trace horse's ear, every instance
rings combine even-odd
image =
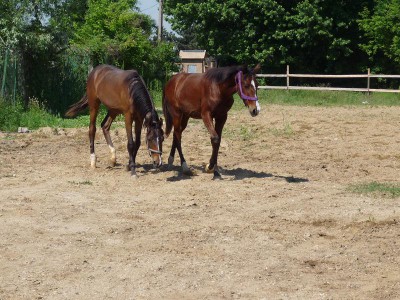
[[[152,115],[151,112],[148,112],[145,117],[144,121],[144,125],[147,127],[150,123],[152,119]]]
[[[261,67],[260,63],[258,63],[253,70],[253,74],[258,74],[260,72],[261,68]]]
[[[243,65],[239,65],[239,67],[237,69],[238,73],[240,71],[242,71],[243,74],[247,74],[249,71],[248,65],[246,64],[241,64]]]

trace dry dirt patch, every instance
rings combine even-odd
[[[99,129],[96,144],[98,168],[90,171],[87,129],[43,129],[27,134],[0,134],[0,299],[222,299],[400,299],[399,246],[400,242],[399,199],[380,198],[351,194],[347,189],[349,184],[369,182],[398,182],[400,127],[400,108],[330,108],[266,106],[259,117],[253,118],[245,111],[231,113],[224,131],[219,160],[223,181],[211,181],[211,175],[201,172],[211,153],[210,139],[201,122],[191,121],[183,136],[183,147],[188,163],[198,171],[198,176],[186,177],[181,175],[178,168],[156,172],[151,170],[149,157],[143,145],[137,158],[139,179],[133,181],[124,169],[127,159],[124,128],[114,129],[112,136],[117,149],[118,167],[108,168],[108,149]],[[165,161],[169,153],[171,136],[164,144]]]

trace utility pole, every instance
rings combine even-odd
[[[158,42],[161,42],[162,40],[163,22],[163,0],[159,0],[159,10],[158,27]]]

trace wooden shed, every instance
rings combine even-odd
[[[214,67],[214,60],[210,60],[207,53],[206,54],[206,50],[182,50],[179,52],[179,56],[181,60],[181,72],[194,73],[202,73],[206,71],[208,67]]]

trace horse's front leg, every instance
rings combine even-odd
[[[111,154],[110,163],[112,167],[114,167],[116,163],[116,151],[114,145],[113,145],[110,133],[110,128],[112,123],[115,118],[115,114],[110,114],[110,112],[108,112],[106,116],[102,122],[101,125],[105,138],[110,150]]]
[[[128,170],[130,170],[133,177],[136,177],[135,164],[135,158],[134,153],[136,148],[135,143],[133,140],[132,130],[132,126],[133,120],[131,114],[126,114],[125,117],[125,124],[127,136],[127,148],[129,156]]]
[[[173,166],[174,159],[175,153],[177,146],[177,140],[174,132],[173,137],[173,142],[172,142],[170,154],[168,160],[168,169],[172,170]]]
[[[219,172],[217,163],[218,155],[221,139],[222,134],[222,130],[227,119],[227,114],[222,115],[215,119],[215,128],[210,114],[204,114],[203,119],[204,123],[210,133],[210,137],[213,150],[209,163],[206,167],[206,172],[210,173],[214,173],[213,179],[220,179],[221,177]]]
[[[135,122],[135,147],[133,153],[133,161],[136,166],[135,160],[136,162],[136,157],[141,144],[141,138],[142,122],[136,121]]]

